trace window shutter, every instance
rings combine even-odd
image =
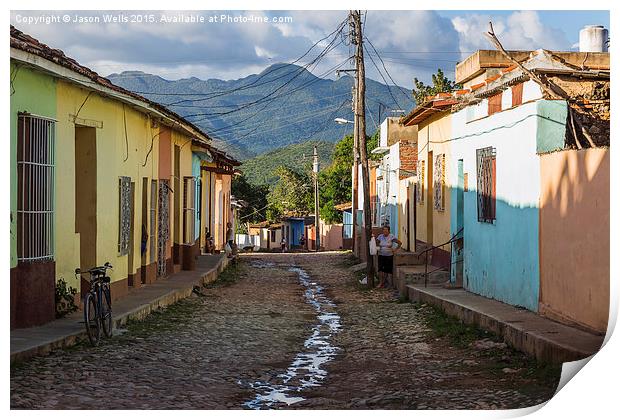
[[[494,95],[493,95],[488,98],[488,114],[489,116],[502,110],[501,105],[502,96],[502,92],[499,93]]]
[[[512,91],[512,105],[513,107],[522,104],[523,88],[524,83],[518,83],[520,84],[513,85],[511,89]]]

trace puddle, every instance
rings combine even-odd
[[[306,302],[314,307],[317,321],[312,330],[312,334],[304,341],[304,351],[298,353],[285,372],[278,375],[272,382],[256,381],[246,385],[257,391],[255,398],[242,404],[245,408],[256,409],[272,408],[279,404],[289,405],[305,400],[300,395],[303,390],[310,387],[319,387],[327,375],[327,371],[321,367],[333,359],[340,349],[330,343],[331,337],[341,329],[340,317],[335,311],[336,306],[330,299],[325,296],[323,287],[315,282],[312,282],[309,276],[304,270],[297,267],[290,267],[289,271],[297,273],[300,283],[306,288],[304,293]],[[274,263],[261,263],[260,267],[273,267]],[[252,263],[254,268],[260,265]]]
[[[276,266],[276,264],[272,262],[268,262],[260,260],[251,260],[250,265],[254,268],[272,268]]]

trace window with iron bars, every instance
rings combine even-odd
[[[496,150],[492,147],[485,148],[476,150],[477,164],[477,198],[478,222],[491,223],[496,219]]]
[[[433,173],[434,175],[434,201],[433,205],[435,210],[440,211],[445,211],[445,186],[446,182],[445,177],[445,154],[438,154],[435,159],[435,164]]]
[[[119,176],[119,233],[118,250],[120,256],[129,254],[132,209],[133,206],[131,192],[131,178],[126,176]]]
[[[156,258],[156,217],[158,185],[157,180],[151,180],[150,202],[150,206],[149,210],[150,214],[150,229],[149,227],[150,235],[149,241],[150,257],[150,261],[151,263],[155,262]]]
[[[18,114],[17,165],[17,180],[18,184],[17,207],[17,257],[19,262],[32,262],[53,260],[54,256],[53,236],[54,232],[54,201],[55,121],[48,118],[35,116],[28,114]]]
[[[196,179],[193,177],[184,177],[183,182],[183,188],[184,192],[183,199],[183,243],[188,244],[194,243],[195,239],[195,213]]]
[[[419,160],[417,165],[418,169],[418,176],[417,181],[418,185],[417,192],[416,202],[420,204],[424,204],[425,186],[425,160]]]

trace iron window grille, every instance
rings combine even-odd
[[[119,176],[119,232],[118,251],[121,256],[129,254],[131,222],[132,207],[131,196],[131,178],[126,176]]]
[[[445,154],[440,154],[436,156],[434,170],[434,209],[438,211],[445,211]]]
[[[156,210],[157,206],[158,186],[157,180],[151,180],[150,201],[149,214],[150,212],[150,222],[149,233],[150,231],[149,243],[150,263],[154,263],[156,259]]]
[[[417,181],[418,185],[417,192],[418,193],[416,199],[417,203],[422,204],[424,203],[425,185],[425,160],[418,160],[418,177]]]
[[[157,216],[158,216],[157,257],[157,271],[159,276],[164,276],[167,272],[166,251],[167,253],[168,242],[170,238],[169,223],[170,191],[169,180],[160,178],[158,188],[158,202],[159,210]]]
[[[476,150],[477,164],[477,200],[478,222],[491,223],[496,219],[496,149],[492,147],[485,148]]]
[[[49,118],[20,113],[18,117],[17,168],[18,193],[17,198],[17,257],[19,262],[33,262],[54,260],[54,201],[55,151],[55,121]]]

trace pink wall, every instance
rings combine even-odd
[[[321,243],[321,248],[327,250],[338,250],[342,248],[343,244],[342,238],[343,230],[343,226],[340,224],[330,224],[326,225],[321,219],[320,223]]]
[[[569,150],[541,155],[540,264],[540,314],[566,322],[572,322],[592,330],[602,332],[606,331],[609,313],[610,261],[610,165],[608,149],[586,149],[582,150]]]

